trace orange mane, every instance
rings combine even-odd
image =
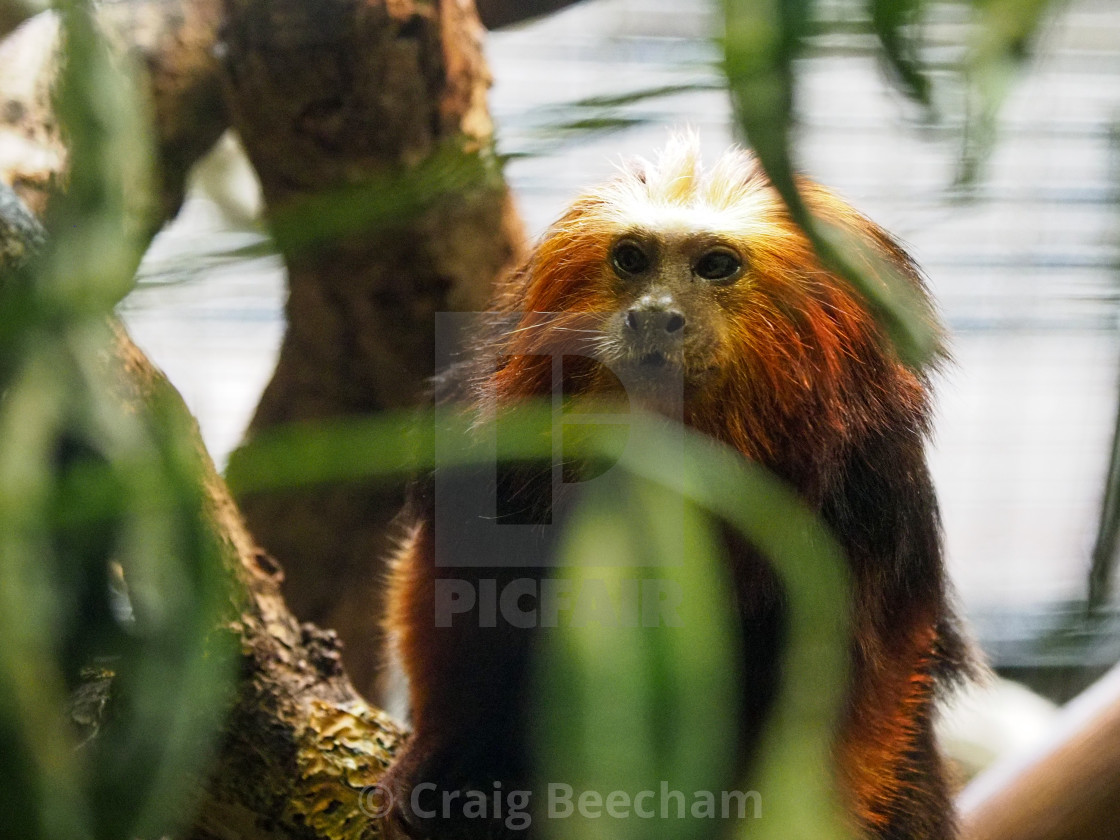
[[[495,308],[517,322],[498,342],[504,362],[483,387],[491,399],[499,401],[546,394],[551,386],[550,353],[596,356],[596,319],[620,306],[607,261],[611,245],[624,235],[686,229],[715,233],[745,254],[747,269],[739,281],[718,293],[724,318],[712,364],[722,375],[686,398],[685,422],[798,481],[810,462],[825,462],[855,433],[898,422],[900,406],[920,431],[926,410],[925,378],[896,360],[877,324],[852,286],[824,268],[755,158],[739,148],[728,151],[708,170],[702,169],[695,137],[676,136],[655,163],[632,161],[612,180],[582,195],[543,237],[524,266],[501,287]],[[813,214],[858,236],[860,242],[879,253],[922,290],[924,285],[917,267],[887,233],[823,188],[804,180],[800,187]],[[574,366],[582,381],[564,381],[571,392],[591,391],[602,381]]]

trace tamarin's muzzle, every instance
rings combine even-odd
[[[641,365],[659,367],[670,361],[678,358],[685,334],[686,318],[670,294],[648,294],[642,296],[624,315],[624,335]]]

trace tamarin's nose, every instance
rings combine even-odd
[[[627,311],[625,319],[626,326],[631,330],[653,337],[663,334],[674,334],[680,332],[685,326],[685,317],[676,306],[674,300],[668,295],[659,296],[645,295],[637,301],[635,305]]]

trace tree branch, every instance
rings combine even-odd
[[[122,55],[128,55],[142,76],[142,86],[152,106],[160,171],[160,204],[164,221],[174,215],[182,202],[186,176],[191,165],[211,147],[228,123],[220,93],[217,32],[221,21],[219,0],[132,0],[99,7],[100,22]],[[64,175],[66,154],[52,112],[50,88],[56,73],[59,34],[56,16],[45,12],[24,23],[0,44],[0,74],[4,87],[4,106],[0,111],[0,177],[13,188],[30,209],[41,216]]]
[[[207,517],[220,539],[231,588],[231,629],[240,641],[240,676],[217,762],[201,801],[191,838],[229,838],[231,830],[244,840],[279,837],[374,838],[382,836],[380,823],[363,813],[363,791],[381,776],[405,731],[357,695],[343,669],[336,634],[299,622],[289,612],[279,591],[281,573],[274,560],[257,548],[223,482],[217,474],[196,429],[194,443],[207,495]],[[188,412],[177,393],[120,329],[117,348],[121,386],[120,397],[131,409],[143,413],[154,400],[173,401],[179,411]]]
[[[1064,708],[1047,742],[1028,757],[1014,757],[977,777],[962,794],[959,804],[962,816],[961,840],[1112,840],[1120,823],[1120,704],[1120,666],[1116,667]]]
[[[233,830],[242,838],[305,837],[376,838],[382,836],[380,823],[362,812],[363,790],[380,776],[405,732],[385,715],[369,706],[355,691],[342,666],[337,635],[298,621],[289,611],[279,591],[282,574],[277,563],[257,547],[194,428],[193,442],[206,492],[206,520],[218,538],[229,583],[230,610],[227,630],[239,640],[241,669],[216,765],[198,802],[199,815],[190,837],[227,838]],[[225,125],[224,108],[214,99],[217,65],[210,59],[219,22],[213,5],[154,1],[107,7],[102,20],[120,45],[142,58],[147,69],[143,82],[154,108],[165,188],[163,210],[170,215],[178,205],[187,168]],[[0,129],[2,173],[40,216],[65,182],[66,151],[58,135],[49,96],[57,67],[58,31],[54,17],[45,14],[21,27],[0,48],[0,69],[7,104]],[[144,413],[156,402],[187,414],[179,395],[118,326],[115,367],[119,375],[116,397],[136,413]],[[0,255],[5,265],[21,263],[40,231],[12,194],[1,195]],[[75,705],[75,712],[96,730],[97,696],[106,692],[103,674],[92,690],[95,702]]]
[[[506,27],[534,18],[546,15],[576,4],[579,0],[477,0],[478,12],[483,24],[490,30]]]
[[[261,181],[268,217],[288,269],[287,329],[276,370],[258,405],[249,435],[285,423],[362,416],[420,401],[434,372],[436,312],[483,309],[496,278],[518,261],[523,235],[493,149],[493,128],[485,101],[490,78],[481,50],[483,31],[470,5],[459,2],[324,0],[227,0],[226,83],[233,121]],[[380,702],[381,631],[384,561],[392,546],[389,524],[403,503],[403,488],[342,482],[309,490],[261,493],[239,499],[253,534],[286,568],[285,594],[296,615],[340,632],[348,672],[367,697]]]

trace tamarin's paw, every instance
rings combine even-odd
[[[414,807],[413,798],[413,790],[425,780],[419,751],[406,748],[404,752],[400,753],[391,767],[378,783],[387,793],[389,805],[386,821],[390,840],[423,840],[436,835],[431,833],[418,812],[422,813],[422,809]]]
[[[512,788],[498,780],[495,774],[484,769],[486,763],[468,754],[468,749],[446,749],[433,751],[411,744],[381,779],[380,784],[387,792],[391,803],[385,819],[391,840],[525,840],[530,818],[526,813],[512,814],[506,791]]]

